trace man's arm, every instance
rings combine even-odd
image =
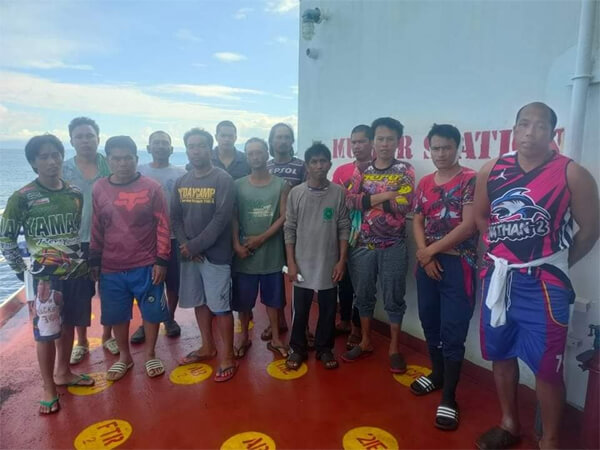
[[[21,202],[21,196],[16,192],[9,198],[5,210],[0,219],[0,248],[4,257],[12,270],[15,271],[20,278],[27,268],[19,250],[17,242],[18,235],[24,220],[24,214],[26,210],[26,205]]]
[[[104,243],[104,228],[102,220],[100,216],[99,189],[95,189],[100,185],[96,184],[93,189],[92,194],[92,209],[91,230],[89,256],[90,276],[95,281],[99,281],[102,254]]]
[[[234,208],[232,223],[232,237],[233,249],[239,259],[244,259],[250,256],[250,251],[245,246],[241,245],[239,238],[240,231],[239,222],[239,214],[237,205],[235,205]]]
[[[188,241],[186,245],[191,255],[196,256],[205,252],[208,248],[212,247],[232,219],[234,199],[234,183],[232,178],[228,176],[226,177],[220,177],[216,188],[215,199],[215,212],[211,220],[200,234],[194,238]]]
[[[247,239],[246,247],[251,250],[255,250],[261,246],[281,229],[285,221],[287,199],[290,189],[289,183],[285,183],[284,187],[281,193],[279,204],[280,215],[278,219],[274,221],[272,225],[263,233],[257,236],[249,236]]]
[[[167,268],[170,256],[171,248],[170,230],[167,210],[166,199],[159,185],[153,192],[153,213],[155,221],[156,233],[156,248],[157,250],[156,261],[153,267],[152,276],[152,280],[155,285],[162,283],[166,279]]]
[[[489,223],[490,203],[487,190],[487,182],[492,169],[497,162],[497,158],[490,161],[484,165],[477,175],[476,181],[475,192],[473,207],[473,215],[476,226],[482,235],[487,232]]]
[[[571,267],[584,257],[594,246],[600,236],[598,187],[592,175],[584,168],[575,162],[571,162],[567,167],[567,181],[571,194],[570,206],[573,217],[579,228],[573,239],[573,243],[569,250],[569,267]]]
[[[287,199],[286,214],[286,219],[284,225],[284,238],[286,250],[288,272],[288,276],[291,281],[297,281],[298,268],[296,263],[295,256],[296,233],[297,227],[297,208],[294,201],[294,196],[291,192]]]
[[[185,244],[187,240],[184,229],[183,222],[183,211],[179,192],[180,184],[182,178],[181,177],[176,180],[173,190],[173,193],[171,197],[170,210],[170,214],[171,226],[174,234],[179,244]]]

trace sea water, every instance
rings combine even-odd
[[[37,177],[31,168],[26,159],[23,149],[0,149],[0,210],[4,210],[11,194]],[[0,267],[0,304],[4,301],[15,291],[22,286],[22,281],[21,283],[1,256]],[[178,166],[185,166],[188,161],[185,152],[181,151],[175,151],[171,158],[171,163]],[[138,150],[139,164],[144,164],[150,162],[151,158],[145,149]],[[65,160],[73,157],[75,153],[73,149],[65,149]]]

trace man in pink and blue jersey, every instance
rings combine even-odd
[[[599,210],[598,190],[594,179],[586,169],[551,148],[557,121],[556,113],[544,103],[527,104],[519,110],[513,130],[517,151],[491,161],[483,167],[477,178],[475,198],[475,218],[487,246],[482,273],[481,347],[483,358],[493,361],[493,369],[502,415],[501,424],[489,430],[477,440],[478,449],[506,448],[519,442],[520,426],[517,407],[517,388],[519,376],[517,358],[523,360],[536,376],[536,391],[542,416],[543,434],[539,443],[540,448],[558,448],[559,426],[565,399],[563,364],[569,317],[569,305],[575,298],[567,270],[587,254],[598,240],[599,232],[598,218]],[[579,230],[574,234],[573,221],[577,223]]]

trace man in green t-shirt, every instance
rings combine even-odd
[[[287,198],[290,187],[284,179],[270,174],[267,168],[269,154],[267,142],[258,138],[251,138],[246,142],[245,151],[251,171],[250,175],[239,179],[235,182],[236,194],[236,205],[233,222],[233,241],[234,249],[232,309],[238,312],[241,325],[240,341],[234,345],[235,358],[243,358],[251,344],[248,335],[248,329],[252,311],[259,291],[261,300],[266,307],[272,332],[271,341],[267,344],[267,348],[284,358],[288,356],[287,347],[280,338],[278,323],[278,312],[285,304],[283,276],[281,272],[285,262],[282,229],[284,223]]]
[[[26,271],[32,274],[35,298],[28,299],[43,386],[44,391],[39,409],[40,415],[58,412],[60,408],[56,386],[91,386],[95,381],[87,375],[72,374],[69,364],[75,326],[89,326],[91,312],[90,303],[79,301],[84,297],[91,296],[87,262],[83,254],[79,233],[81,221],[83,197],[80,191],[60,178],[65,149],[59,139],[51,134],[33,137],[25,147],[26,158],[38,176],[35,180],[18,190],[10,197],[0,222],[0,250],[8,263],[22,281]],[[28,251],[31,256],[31,264],[27,265],[20,252],[17,239],[21,226],[24,231]]]

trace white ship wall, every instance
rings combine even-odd
[[[334,168],[352,159],[348,139],[352,127],[361,123],[369,124],[378,116],[393,116],[405,125],[405,134],[399,156],[415,165],[418,179],[434,170],[424,146],[425,136],[433,123],[453,123],[464,133],[461,164],[478,170],[487,160],[511,149],[511,131],[518,108],[531,101],[545,101],[558,113],[560,131],[555,144],[565,153],[565,129],[569,121],[571,95],[581,3],[577,1],[502,2],[498,1],[310,1],[300,2],[300,16],[308,8],[319,7],[329,18],[316,26],[313,40],[307,41],[300,35],[298,153],[302,153],[315,139],[327,144],[334,154]],[[579,407],[584,405],[587,376],[577,366],[574,356],[591,347],[591,338],[586,337],[588,323],[599,323],[599,248],[597,244],[589,256],[574,267],[571,274],[578,296],[573,312],[569,334],[580,344],[568,346],[566,370],[569,403]],[[588,94],[584,147],[581,163],[599,179],[600,119],[599,24],[594,35],[595,75]],[[407,311],[402,330],[422,339],[423,335],[417,313],[415,284],[411,268],[407,281]],[[481,358],[479,339],[479,306],[471,322],[466,357],[477,364],[488,368],[492,365]],[[534,376],[523,364],[520,380],[533,388]],[[388,321],[378,301],[376,318]],[[306,56],[307,49],[317,54],[316,60]],[[589,312],[584,312],[586,299],[592,302]],[[410,252],[414,255],[414,243],[411,238]]]

